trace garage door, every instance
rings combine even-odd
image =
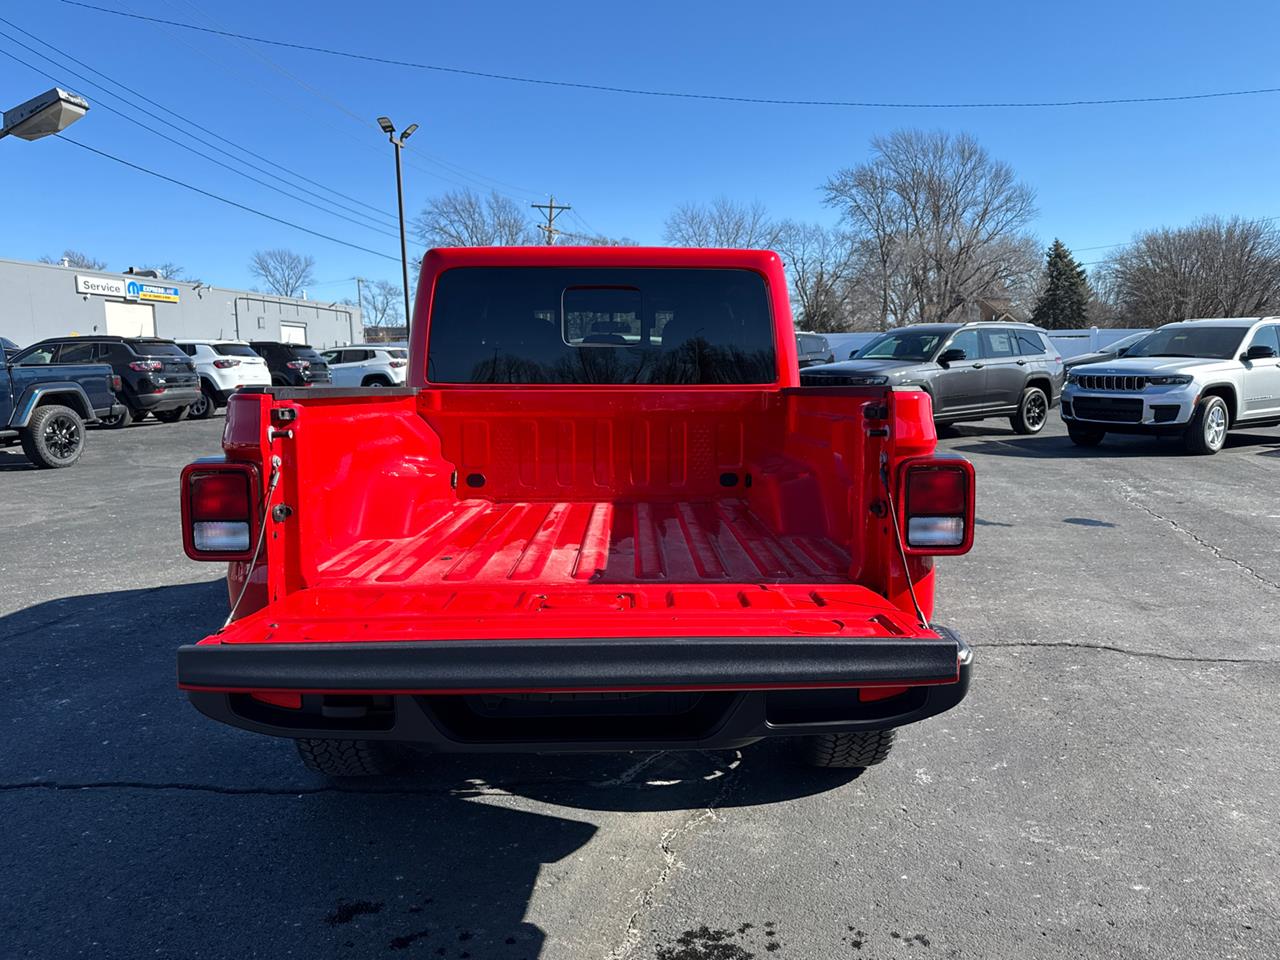
[[[143,304],[112,301],[104,301],[107,334],[128,337],[155,337],[155,328],[154,307],[150,304]]]
[[[281,332],[281,341],[287,343],[297,343],[302,344],[307,342],[307,329],[305,324],[286,323],[282,322],[280,326]]]

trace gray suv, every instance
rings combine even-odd
[[[1043,330],[1028,324],[993,322],[962,324],[928,324],[896,328],[871,341],[853,359],[802,371],[801,384],[812,386],[873,385],[918,386],[931,395],[936,424],[1008,417],[1017,433],[1037,434],[1048,420],[1048,411],[1060,401],[1063,382],[1062,358]]]
[[[1072,440],[1080,446],[1097,446],[1108,433],[1174,434],[1181,437],[1188,451],[1199,454],[1214,454],[1224,445],[1228,430],[1280,425],[1280,317],[1187,320],[1162,326],[1131,347],[1122,358],[1072,368],[1063,397],[1062,416]]]

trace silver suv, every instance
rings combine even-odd
[[[1097,446],[1107,433],[1180,434],[1190,453],[1213,454],[1223,447],[1228,430],[1280,425],[1280,317],[1251,318],[1188,320],[1161,326],[1129,350],[1123,358],[1075,367],[1069,373],[1063,395],[1062,416],[1072,440],[1080,446]]]

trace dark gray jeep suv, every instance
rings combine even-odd
[[[1047,420],[1048,411],[1060,401],[1064,375],[1062,357],[1044,332],[1029,324],[994,322],[962,324],[928,324],[895,328],[867,344],[853,359],[801,371],[801,383],[808,386],[877,385],[918,386],[932,397],[935,423],[950,423],[1008,416],[1017,433],[1038,434]]]

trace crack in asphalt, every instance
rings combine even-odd
[[[1235,566],[1259,583],[1273,590],[1280,590],[1280,583],[1264,576],[1248,564],[1226,553],[1218,546],[1183,526],[1179,522],[1152,509],[1141,501],[1139,492],[1127,483],[1119,482],[1117,486],[1123,499],[1132,506],[1136,507],[1153,518],[1169,525],[1172,529],[1208,550],[1217,558]]]
[[[1011,641],[1007,642],[982,642],[974,644],[977,650],[989,648],[1062,648],[1085,649],[1119,653],[1128,656],[1177,662],[1186,662],[1212,664],[1247,664],[1280,665],[1280,659],[1205,657],[1161,653],[1153,651],[1142,651],[1110,644],[1067,641]]]
[[[662,858],[662,867],[654,881],[637,897],[636,906],[625,926],[622,943],[610,951],[605,960],[629,960],[641,942],[641,919],[654,905],[659,890],[668,883],[674,870],[680,863],[675,847],[676,841],[705,822],[719,820],[717,810],[726,800],[737,784],[736,777],[730,775],[725,777],[720,789],[706,806],[693,813],[676,826],[665,831],[659,841],[658,850]],[[731,774],[737,768],[742,756],[739,752],[738,758],[729,768]]]

